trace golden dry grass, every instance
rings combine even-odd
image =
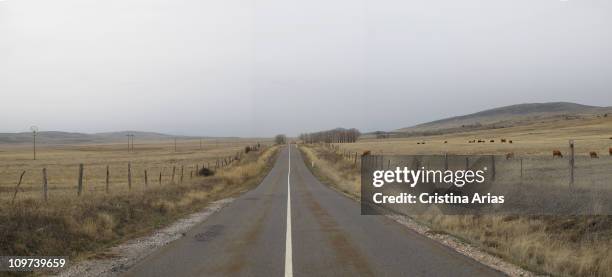
[[[574,139],[576,155],[581,156],[588,156],[590,151],[596,151],[601,156],[608,156],[608,150],[612,145],[612,118],[605,118],[564,120],[513,127],[443,135],[388,139],[368,139],[360,140],[356,143],[340,144],[343,150],[360,153],[365,150],[371,150],[373,154],[468,154],[472,155],[481,154],[505,154],[512,151],[518,156],[552,156],[552,150],[558,149],[562,151],[564,155],[568,153],[568,140]],[[484,139],[487,143],[467,143],[474,139]],[[499,142],[501,138],[513,140],[512,144]],[[495,143],[489,143],[491,139],[495,139]],[[426,142],[418,146],[417,142]],[[444,141],[449,141],[445,145]]]
[[[21,198],[13,204],[7,201],[0,202],[0,247],[0,255],[65,255],[78,258],[89,256],[106,247],[134,237],[140,236],[170,223],[180,217],[203,208],[207,203],[243,192],[257,185],[273,165],[279,147],[274,146],[243,154],[241,160],[233,162],[230,166],[219,169],[214,176],[191,178],[180,184],[153,185],[146,189],[133,189],[130,194],[118,188],[109,194],[91,192],[79,197],[74,196],[73,191],[69,191],[69,196],[58,195],[45,202],[38,197],[31,195]],[[183,153],[181,154],[167,154],[171,158],[160,156],[160,160],[177,159],[182,155],[198,161],[202,158],[213,157],[208,154]],[[215,150],[220,156],[243,147],[233,144],[225,150]],[[141,161],[155,161],[155,157],[149,155],[141,157]],[[110,156],[104,163],[111,162]]]
[[[135,144],[135,151],[128,153],[126,143],[59,145],[39,145],[37,151],[37,160],[32,160],[32,152],[31,145],[0,145],[0,201],[6,201],[11,195],[22,171],[26,171],[17,199],[24,199],[29,197],[40,198],[42,194],[42,167],[47,168],[50,198],[72,196],[76,195],[79,162],[84,164],[84,194],[104,193],[105,188],[106,166],[110,167],[110,191],[115,192],[126,192],[128,187],[127,175],[128,163],[131,163],[133,190],[139,191],[144,189],[144,169],[148,171],[149,186],[159,186],[159,174],[162,173],[162,184],[167,186],[171,181],[172,169],[176,165],[175,183],[179,183],[180,166],[184,166],[185,179],[189,179],[191,174],[195,174],[196,166],[200,167],[205,166],[215,167],[216,160],[226,158],[244,150],[245,146],[260,143],[269,143],[271,141],[251,139],[226,139],[214,140],[203,140],[201,151],[199,140],[178,141],[176,153],[173,142],[162,142],[154,141]]]
[[[587,157],[589,151],[597,151],[600,155],[608,155],[608,148],[612,146],[612,120],[608,118],[562,121],[550,123],[540,123],[527,126],[445,135],[396,139],[368,139],[349,144],[339,144],[340,150],[335,152],[320,145],[304,145],[300,147],[308,163],[314,162],[313,172],[325,182],[355,197],[359,197],[360,172],[353,167],[353,161],[342,157],[345,151],[361,153],[369,149],[375,154],[393,155],[398,154],[503,154],[513,152],[519,157],[525,159],[527,168],[525,180],[542,180],[542,174],[553,176],[549,179],[566,186],[567,182],[567,160],[553,161],[550,156],[553,149],[560,149],[567,153],[568,139],[575,139],[579,170],[584,170],[577,180],[584,180],[586,185],[593,183],[611,183],[610,170],[600,170],[611,165],[612,158],[606,156],[592,160]],[[413,218],[429,226],[435,231],[448,233],[478,246],[486,251],[534,271],[560,276],[612,276],[612,216],[491,216],[443,215],[435,211],[430,212]],[[485,144],[470,144],[466,142],[475,138],[487,139]],[[508,161],[504,170],[516,170],[516,161]],[[500,144],[499,138],[513,139],[513,144]],[[495,139],[496,143],[489,143],[489,139]],[[415,144],[424,140],[426,144]]]

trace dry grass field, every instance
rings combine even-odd
[[[111,192],[125,192],[128,188],[128,163],[131,163],[133,191],[144,190],[144,170],[147,170],[149,186],[159,186],[159,174],[162,173],[162,185],[171,183],[172,169],[176,166],[175,184],[179,182],[181,166],[184,166],[184,180],[190,179],[191,174],[195,174],[195,167],[209,166],[214,169],[217,159],[227,158],[243,151],[247,145],[262,144],[270,144],[270,141],[251,139],[204,139],[200,150],[200,140],[178,140],[176,153],[173,141],[148,141],[135,144],[133,152],[128,152],[127,143],[52,145],[38,145],[37,150],[37,159],[33,161],[32,144],[8,144],[0,145],[0,202],[13,197],[14,189],[22,172],[26,170],[17,199],[42,197],[42,167],[47,169],[50,198],[72,196],[76,195],[79,163],[84,163],[83,194],[104,193],[106,184],[106,167],[109,166]]]
[[[206,141],[200,152],[199,141],[185,141],[178,144],[178,152],[174,152],[173,144],[153,142],[135,146],[136,152],[128,154],[126,144],[51,146],[41,147],[37,161],[32,161],[27,147],[19,146],[3,147],[0,157],[2,167],[3,197],[0,202],[0,248],[0,255],[66,255],[75,260],[99,255],[101,250],[131,238],[141,236],[166,225],[181,217],[204,208],[209,202],[239,194],[257,185],[273,165],[279,147],[262,145],[270,141],[260,141],[262,148],[245,154],[245,146],[256,144],[257,140],[242,140]],[[223,167],[218,168],[213,176],[193,176],[189,174],[196,164],[210,163],[212,168],[217,158],[233,156],[238,152],[242,152],[240,158]],[[28,178],[24,178],[24,192],[20,191],[16,201],[12,203],[6,194],[12,195],[17,176],[15,171],[27,170]],[[51,189],[48,202],[42,200],[40,170],[43,166],[48,168]],[[85,163],[84,193],[79,198],[76,194],[77,163]],[[170,182],[170,167],[184,165],[186,174],[181,184],[178,173],[174,184]],[[133,186],[131,190],[127,190],[127,161],[133,164]],[[110,166],[112,176],[110,193],[104,191],[106,165]],[[149,178],[149,186],[145,188],[141,173],[147,168],[153,176]],[[162,184],[158,183],[159,169],[163,169]]]
[[[575,151],[577,156],[588,156],[590,151],[596,151],[601,156],[609,155],[608,151],[612,144],[612,117],[606,118],[598,118],[563,120],[539,123],[529,125],[452,134],[420,137],[415,137],[392,139],[364,139],[354,143],[341,145],[341,148],[350,151],[358,151],[371,150],[373,154],[469,154],[473,155],[480,154],[505,154],[513,151],[516,156],[552,156],[552,150],[559,149],[565,156],[568,152],[568,140],[575,139]],[[484,143],[468,143],[468,140],[481,139],[487,141]],[[514,141],[512,144],[499,142],[503,138]],[[425,144],[416,144],[419,142],[425,142]],[[496,142],[490,143],[490,139]]]
[[[354,197],[360,197],[360,178],[359,165],[343,156],[345,152],[360,153],[369,149],[374,154],[392,155],[405,154],[490,154],[503,155],[510,152],[516,153],[511,161],[501,157],[498,170],[519,172],[518,161],[524,160],[524,182],[543,182],[564,186],[568,185],[568,139],[575,139],[576,165],[576,184],[580,186],[612,186],[612,157],[607,153],[612,144],[612,120],[608,118],[596,118],[585,120],[569,120],[465,133],[397,139],[364,139],[356,143],[338,144],[339,150],[334,151],[320,145],[302,145],[300,149],[317,176],[330,185]],[[437,232],[447,233],[478,246],[482,249],[533,271],[560,276],[612,276],[612,216],[494,216],[444,215],[434,210],[413,218]],[[552,150],[562,150],[564,159],[552,159]],[[597,151],[600,157],[594,160],[589,157],[589,151]],[[487,143],[467,143],[474,139],[482,139]],[[512,144],[499,142],[501,138],[513,140]],[[507,176],[520,176],[516,173]],[[492,138],[496,143],[489,143]]]

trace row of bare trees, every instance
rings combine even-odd
[[[276,144],[281,145],[281,144],[285,144],[287,143],[287,139],[286,135],[282,134],[278,134],[280,135],[276,135],[274,140]]]
[[[299,137],[303,142],[308,143],[317,143],[321,142],[330,143],[353,143],[357,141],[361,134],[357,129],[353,128],[349,129],[341,128],[335,128],[337,129],[330,130],[311,133],[305,133],[300,135]]]

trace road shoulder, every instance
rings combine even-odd
[[[61,272],[58,276],[68,277],[71,276],[115,276],[126,271],[138,262],[157,250],[182,237],[185,232],[202,222],[232,202],[235,198],[227,198],[210,203],[203,211],[191,214],[177,221],[169,226],[154,232],[153,234],[133,239],[112,248],[99,255],[100,259],[80,261]]]
[[[484,265],[501,272],[509,276],[546,276],[534,273],[486,252],[473,245],[467,243],[459,238],[446,233],[437,232],[426,225],[413,219],[408,216],[398,215],[384,215],[388,218],[418,234],[426,237],[451,249]],[[359,197],[349,193],[333,183],[332,179],[322,175],[322,173],[314,168],[312,161],[304,160],[306,166],[311,172],[321,183],[342,195],[354,201],[359,202]],[[298,146],[302,158],[306,157]]]

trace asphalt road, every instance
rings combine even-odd
[[[309,171],[295,146],[291,146],[290,154],[287,147],[281,151],[273,169],[257,188],[246,193],[193,229],[184,237],[157,251],[130,269],[125,276],[344,276],[497,276],[502,274],[419,234],[383,216],[361,216],[358,203],[321,184]]]

